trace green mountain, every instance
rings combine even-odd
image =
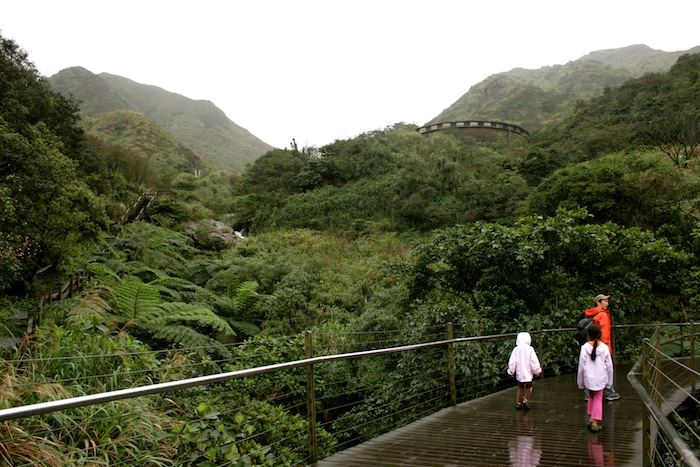
[[[618,86],[630,79],[639,77],[646,73],[667,71],[682,54],[700,52],[700,46],[685,51],[667,52],[652,49],[645,45],[633,45],[624,48],[596,51],[563,65],[547,66],[534,70],[519,68],[492,75],[470,88],[468,92],[430,121],[426,125],[442,122],[469,120],[493,120],[517,124],[529,130],[538,129],[559,115],[570,110],[577,100],[593,98],[607,88]]]
[[[192,172],[196,169],[203,169],[208,168],[208,163],[196,152],[181,142],[156,122],[135,111],[123,110],[115,110],[102,115],[96,118],[86,117],[83,121],[83,125],[87,133],[118,147],[123,151],[138,157],[134,160],[148,161],[149,166],[159,172],[175,170],[179,172]]]
[[[96,75],[81,67],[73,67],[62,70],[48,79],[53,88],[62,94],[71,96],[80,102],[81,109],[86,115],[99,119],[114,111],[125,110],[139,113],[160,125],[177,139],[191,148],[210,164],[219,168],[241,173],[246,164],[252,162],[273,148],[227,118],[225,114],[211,102],[207,101],[190,99],[155,86],[140,84],[126,78],[106,73]]]

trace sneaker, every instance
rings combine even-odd
[[[617,400],[621,398],[620,394],[615,392],[615,393],[612,394],[605,397],[607,399],[605,400],[612,401]]]
[[[516,410],[522,410],[522,408],[523,408],[521,403],[517,403],[519,404],[516,404]]]
[[[529,407],[526,400],[522,400],[524,401],[520,404],[521,410],[529,410]]]
[[[599,425],[592,425],[588,428],[593,432],[600,432],[602,429],[603,428]]]

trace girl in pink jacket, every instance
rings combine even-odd
[[[508,364],[508,375],[515,376],[518,386],[516,396],[516,409],[521,410],[529,410],[528,401],[533,389],[532,384],[533,376],[539,376],[542,372],[541,365],[534,349],[531,345],[531,335],[527,332],[520,332],[516,338],[516,345],[511,354]]]

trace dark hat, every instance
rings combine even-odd
[[[598,294],[594,299],[594,304],[596,304],[596,305],[601,301],[605,299],[609,299],[610,296],[602,294]]]

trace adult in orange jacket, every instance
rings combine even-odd
[[[594,299],[594,307],[586,310],[584,315],[587,317],[593,316],[593,320],[601,329],[601,334],[600,341],[606,344],[612,351],[611,334],[611,320],[610,313],[608,309],[610,296],[602,294],[598,294]],[[619,399],[620,395],[612,388],[605,388],[604,396],[607,400],[611,401]]]

